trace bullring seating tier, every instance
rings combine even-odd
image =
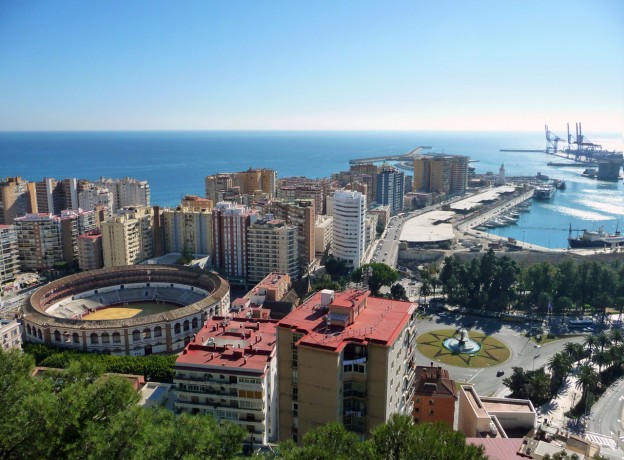
[[[90,312],[112,305],[118,305],[127,303],[148,302],[153,302],[157,301],[171,303],[183,306],[189,305],[199,301],[207,296],[193,291],[188,288],[167,287],[147,288],[126,288],[104,293],[100,293],[87,297],[71,300],[63,300],[46,310],[46,312],[57,317],[71,319],[79,319],[84,315]]]

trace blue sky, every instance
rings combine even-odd
[[[624,127],[624,1],[586,1],[316,1],[312,2],[238,1],[56,1],[0,0],[0,130],[200,130],[239,129],[313,130],[541,130],[545,122],[561,134],[567,122],[582,121],[586,132],[621,131]]]

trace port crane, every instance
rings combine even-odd
[[[568,154],[573,153],[577,161],[583,157],[587,160],[591,160],[593,157],[595,152],[599,152],[603,150],[601,145],[591,142],[587,137],[582,134],[582,128],[581,123],[576,123],[575,136],[573,136],[570,132],[569,122],[567,125],[568,148],[566,151]],[[576,145],[575,150],[570,146]]]
[[[558,136],[548,129],[548,125],[545,125],[546,141],[547,139],[546,153],[558,153],[558,143],[563,140],[563,139]]]

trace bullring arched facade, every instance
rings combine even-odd
[[[24,328],[24,337],[26,341],[85,351],[121,355],[143,355],[155,353],[174,353],[182,350],[209,317],[224,314],[228,311],[230,300],[229,284],[216,274],[190,267],[154,265],[138,265],[122,267],[113,267],[72,275],[50,283],[36,291],[30,298],[25,307]],[[178,304],[179,307],[166,312],[135,318],[85,321],[77,317],[63,317],[58,306],[78,302],[82,299],[96,298],[125,290],[126,293],[135,290],[154,292],[159,289],[162,297],[169,295],[168,302]],[[187,305],[183,301],[187,294],[198,300]]]

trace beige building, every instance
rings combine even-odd
[[[34,183],[29,183],[18,176],[19,177],[9,177],[4,179],[0,179],[0,224],[12,224],[15,218],[26,215],[27,213],[36,212],[37,207],[36,202],[36,192]]]
[[[17,239],[17,233],[14,226],[4,225],[0,224],[0,288],[6,283],[14,281],[20,272],[19,255],[19,251]]]
[[[78,265],[81,270],[86,271],[98,269],[103,267],[102,235],[100,229],[96,229],[79,236],[77,241],[78,257]]]
[[[297,234],[297,227],[287,224],[282,220],[273,220],[263,219],[257,221],[248,228],[247,245],[248,265],[248,280],[255,283],[260,281],[272,272],[286,273],[292,278],[297,278],[299,273],[299,266]]]
[[[275,196],[275,191],[277,178],[276,171],[271,169],[254,169],[250,168],[249,170],[236,173],[233,176],[233,186],[239,186],[240,188],[241,194],[250,194],[252,195],[259,191],[269,195],[272,197]]]
[[[364,437],[369,435],[372,428],[387,421],[392,413],[411,414],[415,375],[414,357],[416,346],[416,307],[411,303],[371,297],[368,291],[351,290],[337,293],[328,289],[315,294],[279,322],[277,327],[279,394],[279,441],[292,439],[298,442],[310,430],[331,422],[341,422],[348,429]]]
[[[192,195],[187,195],[183,197],[181,202],[180,207],[185,208],[189,208],[197,211],[206,210],[210,210],[214,207],[214,203],[211,199],[203,198],[198,196]]]
[[[468,438],[476,437],[505,438],[517,437],[521,438],[533,429],[537,421],[537,415],[530,400],[525,400],[506,398],[480,397],[471,385],[461,385],[459,391],[459,402],[458,429]]]
[[[143,181],[127,177],[119,179],[106,178],[102,177],[94,183],[97,187],[106,188],[113,194],[113,213],[118,213],[116,212],[125,207],[142,206],[148,208],[150,205],[151,194],[149,185],[147,181]]]
[[[233,173],[221,173],[205,177],[205,197],[216,203],[223,200],[221,193],[232,188],[233,182]]]
[[[165,241],[165,253],[183,253],[186,248],[194,254],[208,255],[212,256],[214,251],[213,240],[213,218],[212,211],[206,208],[200,209],[194,208],[178,207],[174,209],[164,209],[163,214]]]
[[[22,270],[41,270],[53,268],[55,263],[59,263],[64,261],[61,221],[60,217],[49,214],[30,214],[14,219],[21,266]]]
[[[331,248],[333,235],[333,217],[321,215],[322,216],[317,216],[315,223],[315,250],[317,255],[320,255]]]
[[[276,218],[281,219],[297,227],[297,234],[299,261],[299,267],[301,275],[305,275],[315,261],[315,232],[314,228],[315,220],[314,200],[306,199],[308,200],[298,200],[293,202],[277,201],[273,201],[264,208],[265,214],[273,214]]]
[[[120,210],[119,214],[109,221],[102,223],[102,243],[104,267],[110,267],[136,264],[153,256],[153,223],[152,219],[153,209],[140,206],[131,206]]]
[[[468,157],[462,156],[440,155],[421,155],[414,159],[413,191],[434,192],[444,194],[461,194],[465,192],[467,184],[468,170]]]

